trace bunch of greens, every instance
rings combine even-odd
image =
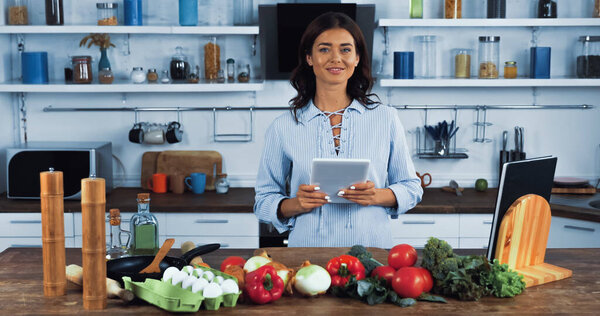
[[[515,272],[509,270],[506,264],[502,265],[496,260],[490,263],[485,256],[461,256],[454,254],[452,248],[447,242],[431,237],[424,248],[422,266],[430,271],[434,279],[433,293],[457,297],[461,300],[477,300],[483,296],[492,295],[499,297],[512,297],[522,292],[525,287],[522,276]]]

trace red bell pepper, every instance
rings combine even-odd
[[[362,263],[356,257],[348,255],[343,255],[331,259],[326,266],[326,270],[328,271],[332,279],[331,286],[344,286],[349,280],[351,276],[355,276],[356,280],[360,280],[365,278],[365,269]]]
[[[272,266],[267,266],[265,265],[254,271],[245,275],[245,289],[247,294],[254,303],[261,304],[265,304],[277,300],[281,297],[284,290],[285,289],[283,280],[277,274],[276,269]]]

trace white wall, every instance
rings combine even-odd
[[[88,113],[61,112],[49,113],[41,111],[50,104],[57,107],[186,106],[285,106],[295,92],[286,81],[267,81],[263,91],[234,93],[92,94],[27,94],[28,136],[30,141],[65,140],[105,140],[113,142],[113,152],[125,165],[125,173],[116,163],[113,168],[117,178],[114,183],[134,186],[139,183],[141,156],[146,151],[185,149],[196,150],[217,150],[223,155],[224,169],[234,186],[253,186],[263,145],[264,133],[269,123],[284,111],[255,111],[254,116],[254,140],[247,143],[216,143],[212,141],[213,120],[211,112],[188,112],[183,114],[184,142],[174,145],[140,145],[127,142],[127,133],[133,123],[133,113],[116,112]],[[458,112],[457,146],[468,150],[469,158],[461,160],[426,160],[413,157],[417,171],[432,173],[435,186],[447,185],[449,179],[456,179],[460,185],[470,187],[477,178],[487,178],[492,186],[496,183],[500,137],[503,130],[509,130],[509,149],[513,148],[512,129],[516,124],[525,128],[525,150],[529,157],[551,154],[559,157],[556,176],[576,176],[591,179],[600,178],[600,107],[590,110],[489,110],[486,118],[495,125],[488,128],[487,135],[494,142],[485,144],[473,143],[475,111],[467,110]],[[447,104],[472,105],[483,104],[506,105],[540,104],[592,104],[600,106],[600,88],[537,88],[535,99],[533,88],[378,88],[374,90],[385,104],[407,104],[424,105]],[[478,35],[501,35],[501,61],[518,60],[519,75],[527,75],[531,30],[526,28],[478,28],[454,29],[432,28],[403,28],[390,31],[390,51],[411,49],[411,38],[418,34],[438,34],[439,75],[449,76],[449,49],[466,46],[476,49]],[[118,48],[110,49],[109,58],[118,76],[124,78],[133,66],[166,68],[176,45],[182,45],[194,64],[202,62],[201,46],[207,41],[207,36],[173,36],[131,35],[129,56],[124,46],[126,35],[115,35],[113,39]],[[576,39],[580,35],[600,35],[600,27],[542,28],[538,40],[540,46],[552,46],[552,76],[572,76]],[[78,48],[77,43],[83,35],[26,35],[27,50],[48,50],[51,62],[51,80],[62,81],[62,70],[68,55],[89,54],[99,58],[97,49]],[[222,37],[223,56],[251,62],[256,74],[259,66],[259,57],[250,55],[251,36]],[[0,93],[0,149],[11,145],[14,137],[10,94]],[[250,126],[245,112],[219,113],[218,132],[247,132]],[[377,18],[408,18],[408,1],[382,1],[357,1],[377,4]],[[560,18],[590,16],[594,1],[588,0],[558,1]],[[392,56],[381,56],[384,47],[381,29],[376,29],[374,45],[374,74],[383,66],[383,72],[375,74],[381,78],[392,73]],[[406,129],[409,146],[415,151],[414,129],[424,124],[424,112],[419,110],[399,110],[399,114]],[[147,9],[147,21],[158,24],[176,23],[176,14],[165,9],[165,2],[152,1],[153,6]],[[77,22],[95,18],[95,1],[71,1],[70,7],[77,3],[77,14],[64,14]],[[527,17],[533,15],[532,0],[509,0],[507,17]],[[485,0],[463,0],[463,17],[485,17]],[[168,122],[175,119],[175,113],[142,113],[139,118],[144,121]],[[440,17],[443,0],[426,1],[425,18]],[[429,111],[428,124],[452,119],[452,111]],[[0,46],[1,60],[6,60],[13,48],[7,36],[2,36]],[[277,1],[260,1],[260,3],[273,3]]]

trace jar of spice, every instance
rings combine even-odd
[[[25,25],[29,24],[28,21],[28,0],[8,0],[8,25]]]
[[[112,84],[114,80],[114,75],[111,69],[109,68],[103,68],[99,71],[98,78],[100,83],[103,84]]]
[[[149,83],[157,83],[158,81],[158,75],[156,71],[156,69],[151,68],[150,70],[149,68],[146,76],[148,84]]]
[[[577,78],[600,78],[600,36],[580,36],[579,41],[577,55]]]
[[[235,63],[234,59],[230,58],[228,58],[226,64],[227,62],[227,78],[228,82],[234,82],[235,80]]]
[[[445,0],[445,4],[444,8],[445,18],[448,19],[460,19],[462,16],[462,1],[460,0]]]
[[[73,76],[73,82],[77,84],[88,84],[92,83],[93,78],[92,67],[92,60],[91,56],[72,56]]]
[[[118,25],[117,13],[118,3],[96,3],[97,11],[97,25]]]
[[[204,53],[205,75],[205,79],[209,81],[215,81],[218,77],[218,72],[221,68],[220,61],[220,47],[217,42],[217,37],[212,37],[210,41],[204,46]]]
[[[146,76],[143,71],[143,68],[141,67],[134,67],[132,71],[130,76],[133,83],[136,84],[140,84],[145,82]]]
[[[471,63],[472,49],[464,49],[453,49],[454,61],[454,72],[455,78],[470,78],[471,74]]]
[[[479,39],[479,79],[494,79],[498,78],[499,53],[500,49],[500,36],[480,36]]]
[[[187,56],[183,54],[183,48],[180,46],[176,46],[176,54],[172,56],[172,61],[171,59],[170,67],[171,79],[174,81],[185,81],[188,77],[190,73],[190,67]]]
[[[240,65],[239,69],[238,70],[238,82],[242,83],[246,83],[249,82],[250,78],[250,65],[248,64],[244,65]]]
[[[507,79],[513,79],[517,78],[517,65],[516,61],[507,61],[506,63],[505,61],[504,72],[504,78]]]

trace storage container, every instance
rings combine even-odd
[[[146,76],[144,72],[142,67],[133,67],[133,69],[130,75],[131,81],[136,84],[144,83],[146,78]]]
[[[190,67],[187,56],[183,54],[183,48],[180,46],[176,46],[176,54],[172,56],[170,64],[170,68],[171,78],[174,81],[186,81],[190,73]]]
[[[142,0],[124,0],[124,25],[131,25],[138,26],[143,25],[142,12]]]
[[[598,18],[600,18],[600,0],[595,0],[593,13],[593,17]]]
[[[205,77],[206,81],[212,81],[216,80],[218,76],[218,72],[221,68],[220,59],[221,54],[220,47],[217,41],[217,37],[211,37],[210,41],[204,45],[204,55]]]
[[[93,78],[92,67],[92,60],[91,56],[72,56],[73,76],[73,83],[80,84],[88,84],[92,83]]]
[[[504,78],[507,79],[513,79],[517,78],[517,65],[516,61],[507,61],[506,63],[505,61],[504,72]]]
[[[478,77],[482,79],[493,79],[498,78],[498,69],[499,64],[500,38],[499,36],[479,36],[479,51],[478,55],[479,59],[479,66]]]
[[[454,71],[454,78],[470,78],[471,74],[471,62],[473,54],[473,50],[469,49],[460,48],[460,49],[453,49]]]
[[[179,0],[179,24],[182,26],[196,26],[198,23],[198,0]]]
[[[416,39],[415,64],[415,77],[420,78],[436,78],[437,41],[437,37],[432,35],[425,35],[423,36],[417,36]]]
[[[97,25],[118,25],[118,3],[96,3],[97,11]]]
[[[577,51],[577,78],[600,78],[600,36],[581,36],[579,39]]]
[[[409,13],[410,11],[410,18],[423,18],[423,0],[410,0]]]
[[[487,18],[506,18],[506,0],[487,0]]]
[[[64,11],[63,0],[45,0],[45,9],[46,25],[64,25]]]
[[[538,12],[537,17],[540,18],[557,18],[557,5],[556,1],[552,0],[539,0],[538,5]]]
[[[8,0],[8,25],[25,25],[29,24],[28,21],[28,12],[29,0]]]
[[[444,12],[446,20],[447,19],[460,19],[462,16],[462,0],[445,0]]]

